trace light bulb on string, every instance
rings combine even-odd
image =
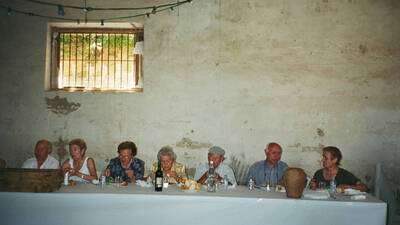
[[[89,12],[94,10],[94,8],[90,7],[84,7],[83,10],[85,12]]]
[[[26,16],[39,17],[62,20],[67,21],[75,21],[80,25],[80,20],[76,18],[61,18],[66,15],[65,8],[69,8],[76,9],[80,10],[84,12],[84,19],[81,20],[86,24],[88,21],[88,13],[92,11],[105,10],[146,10],[151,9],[148,11],[143,13],[139,13],[135,15],[119,17],[115,17],[102,19],[104,24],[105,20],[109,21],[110,20],[132,18],[140,16],[144,16],[149,19],[151,14],[156,14],[159,12],[167,10],[176,11],[179,17],[179,9],[180,5],[187,3],[192,3],[194,0],[174,0],[177,2],[170,4],[148,6],[139,8],[104,8],[92,7],[87,4],[87,0],[79,0],[84,2],[84,6],[75,6],[65,5],[61,4],[47,3],[40,1],[33,1],[31,2],[57,7],[57,16],[46,15],[42,14],[37,14],[32,12],[26,11],[15,10],[12,8],[2,6],[2,8],[7,9],[7,15],[9,16],[13,14],[23,14]],[[26,1],[32,1],[30,0],[23,0]]]
[[[57,14],[60,16],[64,16],[65,14],[64,7],[62,5],[58,5],[57,8]]]

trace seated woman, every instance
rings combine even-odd
[[[140,159],[135,157],[137,153],[137,148],[134,142],[126,141],[119,144],[118,149],[118,157],[111,159],[105,171],[105,176],[110,177],[117,178],[115,177],[120,177],[122,181],[129,182],[133,182],[143,179],[144,171],[144,167],[145,163]]]
[[[93,180],[97,180],[98,179],[94,160],[91,158],[85,156],[86,151],[87,147],[85,141],[82,139],[74,139],[70,141],[69,146],[70,158],[65,161],[62,166],[63,173],[69,172],[69,180],[72,180],[80,182],[89,182]]]
[[[329,187],[331,179],[335,179],[337,187],[343,189],[351,188],[356,189],[362,191],[367,191],[367,186],[361,182],[358,178],[348,171],[339,167],[342,156],[341,151],[337,147],[329,146],[323,148],[323,160],[322,158],[323,165],[323,169],[317,170],[311,182],[311,188],[316,189],[318,184],[323,183],[325,187]]]
[[[182,178],[186,178],[186,175],[185,166],[181,164],[176,162],[177,155],[173,152],[173,149],[169,146],[163,146],[159,151],[157,155],[157,159],[161,164],[161,168],[165,177],[168,177],[168,182],[172,184],[179,182]],[[155,163],[153,163],[152,168],[153,174],[157,170],[158,164],[156,161]]]

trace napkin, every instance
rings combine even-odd
[[[345,189],[344,192],[345,195],[363,195],[367,194],[364,192],[360,192],[362,191],[354,189],[350,188],[347,188],[349,189]]]
[[[304,199],[305,198],[314,199],[329,199],[330,197],[329,192],[325,190],[314,191],[310,190],[309,191],[305,191],[303,194]]]
[[[353,195],[349,198],[352,200],[365,200],[366,199],[366,195],[360,194],[358,195]]]
[[[148,188],[152,187],[152,184],[142,180],[137,180],[136,182],[136,186],[137,185],[141,187],[145,187]]]

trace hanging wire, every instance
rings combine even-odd
[[[160,12],[168,10],[172,7],[177,7],[181,5],[189,2],[189,0],[186,1],[177,3],[174,3],[168,7],[162,8],[163,7],[158,7],[155,11],[153,6],[152,8],[153,10],[151,12],[147,12],[130,16],[113,17],[104,19],[106,21],[118,20],[131,18],[143,16],[150,17],[150,14],[154,14]],[[160,9],[161,8],[163,9]]]
[[[0,4],[0,8],[6,9],[9,15],[11,15],[13,13],[21,14],[31,16],[43,18],[52,19],[67,21],[76,21],[76,19],[70,19],[62,17],[58,17],[42,15],[33,13],[31,12],[27,12],[15,9],[1,5]]]
[[[136,7],[91,7],[83,6],[85,7],[80,6],[70,5],[61,5],[65,8],[77,9],[84,10],[92,11],[101,10],[113,11],[130,10],[141,10],[152,9],[154,8],[153,4],[152,6]],[[60,4],[43,1],[37,0],[19,0],[22,1],[29,2],[44,5],[52,6],[56,6],[60,5]],[[163,4],[156,6],[158,8],[169,7],[176,4],[177,3],[165,3],[167,4]],[[186,0],[185,3],[189,3],[193,1],[192,0]]]
[[[194,0],[177,1],[177,2],[153,6],[137,8],[96,8],[88,7],[85,0],[85,7],[74,6],[68,5],[63,5],[35,0],[21,0],[23,1],[27,1],[36,3],[41,4],[55,6],[58,8],[72,8],[77,9],[84,10],[85,14],[85,20],[84,18],[85,23],[90,22],[102,22],[104,25],[104,22],[109,21],[119,20],[138,17],[145,16],[149,17],[151,13],[152,14],[156,14],[156,13],[172,9],[180,6],[187,3],[190,3]],[[113,17],[101,19],[93,20],[87,20],[87,14],[89,11],[100,10],[121,10],[125,10],[152,9],[146,12],[133,15],[124,16],[118,17]],[[10,16],[13,13],[20,14],[37,17],[49,19],[67,21],[73,21],[79,24],[81,20],[78,18],[70,18],[55,16],[51,16],[34,13],[20,10],[16,9],[6,6],[0,4],[0,8],[5,9]]]

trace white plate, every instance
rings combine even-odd
[[[350,196],[357,195],[361,195],[366,193],[364,192],[362,192],[358,190],[349,188],[350,189],[345,189],[344,191],[344,195]]]
[[[326,191],[313,191],[309,190],[311,191],[306,191],[303,193],[303,197],[305,198],[312,199],[329,199],[330,197],[329,193]]]

